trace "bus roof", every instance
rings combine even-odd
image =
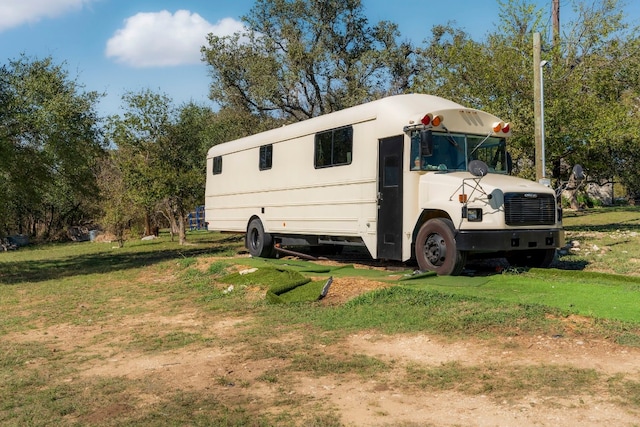
[[[394,129],[394,134],[401,132],[403,126],[411,125],[411,120],[420,120],[427,112],[436,112],[444,110],[454,110],[477,111],[440,97],[424,94],[404,94],[391,96],[367,103],[270,130],[232,141],[213,146],[208,153],[208,158],[220,155],[244,150],[262,145],[271,144],[312,134],[326,130],[337,128],[380,118],[388,122],[398,123],[398,128]],[[380,137],[394,136],[390,134]]]

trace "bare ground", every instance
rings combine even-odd
[[[539,336],[497,337],[489,340],[471,339],[462,341],[424,334],[385,335],[363,332],[351,335],[337,343],[319,346],[314,350],[330,357],[348,354],[362,354],[384,361],[391,368],[371,377],[352,374],[318,375],[302,372],[286,374],[290,359],[249,357],[251,349],[237,334],[254,320],[250,317],[229,317],[191,307],[176,315],[163,315],[162,301],[157,300],[157,310],[148,310],[146,315],[121,317],[99,325],[60,325],[5,337],[9,341],[44,341],[52,352],[78,349],[88,357],[80,358],[77,368],[82,374],[64,379],[69,383],[91,379],[118,377],[146,381],[155,385],[134,396],[136,409],[143,410],[146,406],[162,402],[170,391],[180,390],[209,393],[228,405],[240,404],[257,412],[316,411],[320,408],[336,415],[347,426],[425,425],[442,426],[625,426],[640,425],[640,412],[610,394],[605,383],[587,392],[562,395],[531,390],[522,395],[502,396],[450,389],[435,392],[404,381],[408,366],[433,367],[456,362],[463,366],[568,366],[578,369],[593,369],[607,379],[621,374],[627,380],[640,381],[640,349],[616,345],[603,339]],[[215,338],[216,346],[195,345],[152,353],[128,350],[125,344],[135,334],[160,329],[164,331],[195,332]],[[364,280],[336,279],[324,304],[340,304],[363,292],[388,284]],[[98,423],[131,409],[124,403],[115,403],[94,413],[83,422]],[[274,339],[281,344],[302,342],[304,336],[286,335]],[[566,321],[578,327],[586,319],[572,318]],[[157,277],[142,277],[141,282],[163,280]],[[34,359],[30,364],[36,365],[42,362]]]

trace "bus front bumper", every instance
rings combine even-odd
[[[461,230],[457,231],[455,237],[458,250],[474,252],[492,252],[536,249],[547,249],[558,248],[564,245],[564,231],[561,229],[549,229],[547,230]]]

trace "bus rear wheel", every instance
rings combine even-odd
[[[255,218],[250,221],[247,229],[246,240],[246,246],[250,254],[254,257],[261,257],[266,258],[273,257],[275,250],[274,251],[273,238],[269,233],[265,233],[264,228],[259,218]]]
[[[421,227],[417,235],[415,243],[415,248],[416,260],[421,270],[435,271],[439,275],[451,275],[455,276],[461,274],[464,268],[466,261],[466,252],[457,250],[454,233],[454,229],[453,224],[450,220],[441,218],[434,218],[424,223]]]

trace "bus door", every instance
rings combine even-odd
[[[403,201],[403,135],[379,140],[378,194],[377,243],[377,259],[402,260],[402,235]]]

